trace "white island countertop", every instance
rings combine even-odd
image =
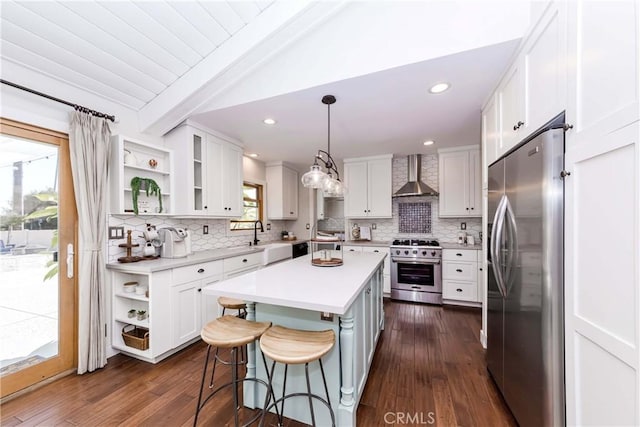
[[[384,260],[386,253],[344,253],[344,265],[336,267],[312,267],[309,255],[267,267],[263,269],[206,286],[202,289],[205,294],[233,297],[247,301],[344,315],[373,274]]]

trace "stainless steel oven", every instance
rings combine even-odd
[[[390,249],[391,269],[391,299],[436,304],[442,304],[442,267],[441,263],[442,251],[437,241],[426,241],[414,239],[396,240]]]

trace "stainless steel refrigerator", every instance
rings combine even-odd
[[[490,166],[488,173],[488,235],[487,362],[488,369],[520,426],[561,426],[565,424],[563,280],[564,117],[562,114]]]

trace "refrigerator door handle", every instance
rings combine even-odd
[[[517,226],[513,209],[507,196],[505,196],[505,216],[508,220],[507,222],[509,229],[509,236],[507,250],[507,256],[505,273],[505,277],[503,281],[505,296],[506,297],[510,291],[513,283],[515,269],[517,266],[517,255],[518,247]]]
[[[500,245],[504,224],[504,219],[506,207],[506,196],[503,195],[499,203],[494,217],[491,237],[492,245],[490,249],[492,258],[492,262],[491,264],[498,287],[503,297],[506,297],[506,291],[504,283],[504,279],[502,274],[501,267],[502,263],[500,257],[501,256]]]

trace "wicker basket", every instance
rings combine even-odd
[[[149,331],[147,328],[139,327],[132,325],[125,325],[122,330],[122,335],[125,345],[131,347],[138,349],[143,351],[149,349]],[[126,330],[128,327],[133,327],[133,329]]]

